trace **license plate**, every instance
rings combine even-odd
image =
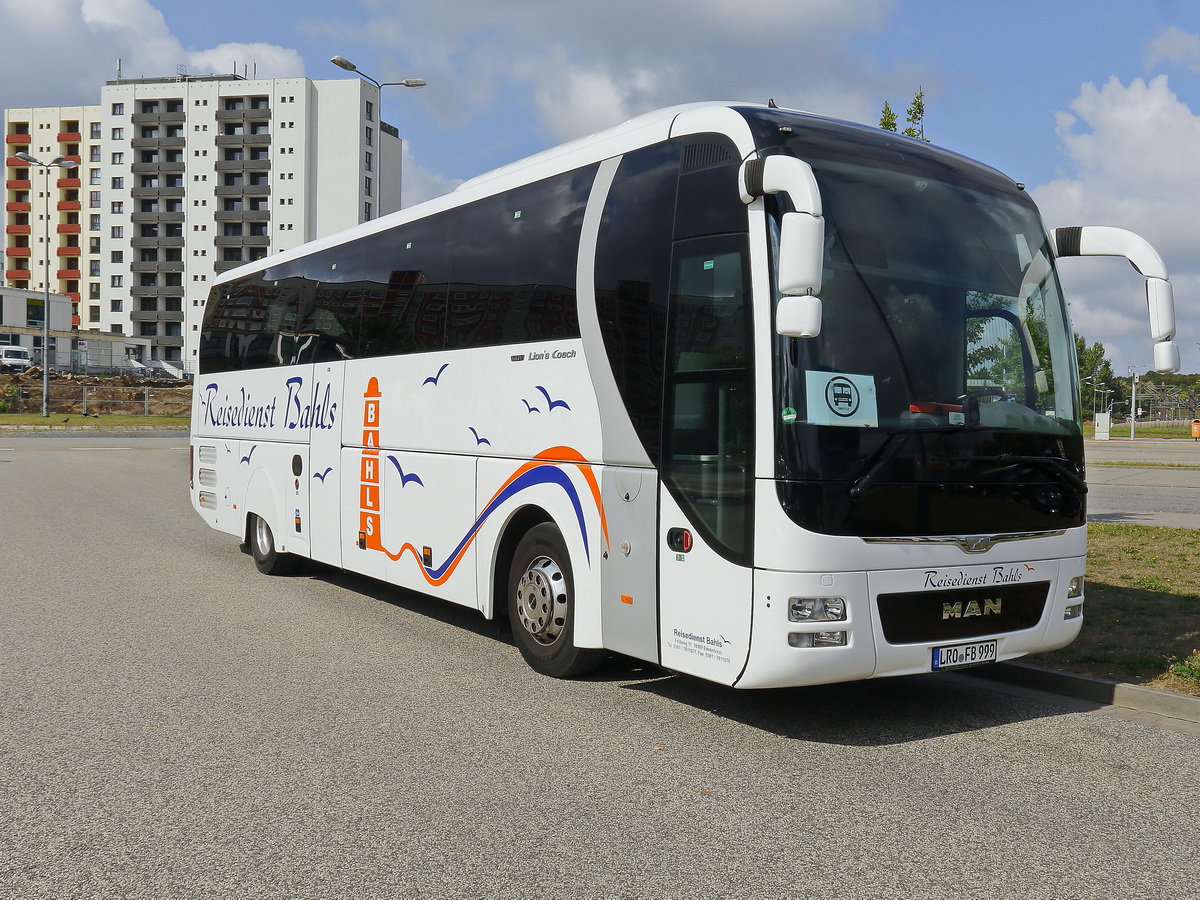
[[[997,640],[985,641],[932,648],[932,667],[933,671],[980,665],[993,662],[997,659]]]

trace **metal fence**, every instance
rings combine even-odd
[[[191,407],[191,391],[190,387],[132,386],[109,386],[101,384],[67,384],[51,382],[49,409],[51,415],[72,415],[95,416],[104,415],[189,416]],[[0,411],[19,413],[39,413],[42,408],[42,387],[40,383],[26,383],[0,387]]]

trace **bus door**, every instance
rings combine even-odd
[[[663,412],[659,530],[658,534],[661,661],[667,667],[732,685],[741,673],[748,655],[752,596],[753,448],[754,422],[751,315],[747,238],[739,234],[680,241],[674,247],[668,316]]]
[[[341,507],[339,495],[342,419],[352,413],[345,409],[343,398],[344,364],[335,362],[320,362],[311,368],[311,390],[303,404],[309,407],[309,457],[306,461],[304,476],[300,480],[308,501],[308,521],[302,524],[308,534],[311,558],[335,566],[342,566],[342,548]]]

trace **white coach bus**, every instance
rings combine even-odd
[[[260,571],[273,575],[307,558],[510,619],[516,646],[536,671],[561,678],[585,673],[612,651],[741,689],[801,685],[950,669],[1059,648],[1074,639],[1083,620],[1085,544],[1084,455],[1073,338],[1054,263],[1066,255],[1124,255],[1145,277],[1157,369],[1178,369],[1171,290],[1159,256],[1139,237],[1112,227],[1046,229],[1022,185],[979,163],[895,133],[754,104],[694,104],[660,111],[471,180],[451,194],[227,273],[213,287],[204,313],[192,417],[192,504],[208,524],[247,542]]]

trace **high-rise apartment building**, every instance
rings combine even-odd
[[[245,79],[236,75],[180,77],[120,79],[104,84],[99,105],[5,110],[5,282],[15,288],[44,289],[45,238],[50,238],[50,290],[72,296],[75,327],[130,335],[129,355],[152,357],[181,372],[194,369],[201,307],[215,274],[400,208],[401,143],[397,130],[378,119],[379,88],[360,79]],[[39,170],[18,157],[25,152],[46,163],[60,155],[76,164],[76,169]]]

